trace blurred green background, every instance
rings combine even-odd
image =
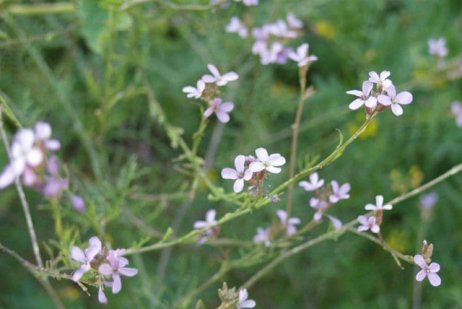
[[[435,58],[428,54],[427,40],[432,37],[446,37],[449,49],[448,64],[461,62],[462,2],[458,0],[286,0],[262,1],[259,6],[249,8],[238,2],[220,9],[183,10],[183,5],[207,6],[208,1],[147,1],[121,12],[122,0],[84,0],[67,3],[59,13],[18,11],[17,7],[29,8],[43,2],[6,0],[0,2],[0,93],[23,125],[30,128],[38,119],[50,122],[63,145],[60,158],[67,163],[72,189],[85,197],[89,211],[83,215],[78,215],[64,199],[62,204],[66,226],[85,246],[89,236],[98,235],[115,247],[129,247],[143,240],[150,243],[159,239],[170,225],[178,236],[190,230],[195,220],[202,220],[208,208],[216,208],[219,218],[235,208],[223,202],[208,201],[206,187],[201,187],[193,201],[188,201],[190,178],[182,162],[175,160],[182,152],[172,147],[158,116],[157,103],[162,107],[169,124],[184,130],[183,135],[189,143],[200,119],[199,103],[186,98],[181,89],[196,82],[206,71],[206,65],[213,62],[223,72],[232,70],[239,73],[240,79],[224,89],[224,98],[235,103],[230,122],[224,126],[212,119],[198,153],[206,158],[211,179],[231,191],[231,183],[219,179],[220,170],[231,165],[236,154],[251,154],[258,146],[289,157],[291,130],[298,99],[297,66],[293,64],[262,66],[251,52],[252,43],[224,30],[231,17],[238,16],[257,25],[283,19],[291,11],[304,22],[303,35],[291,43],[292,48],[309,41],[311,52],[320,58],[310,67],[309,80],[317,93],[306,103],[300,132],[299,167],[306,159],[329,154],[338,142],[337,128],[347,137],[364,121],[364,112],[347,110],[352,99],[345,91],[359,88],[369,71],[391,70],[391,78],[398,89],[412,91],[415,100],[398,119],[390,111],[380,114],[362,137],[350,147],[340,159],[319,173],[325,179],[352,183],[351,199],[334,208],[331,213],[345,222],[361,215],[365,204],[373,202],[375,195],[382,194],[388,200],[438,176],[462,160],[462,135],[450,111],[451,101],[462,100],[462,80],[447,80],[446,71],[437,69]],[[335,241],[328,241],[285,261],[248,291],[258,308],[411,308],[415,276],[412,264],[399,269],[389,254],[380,247],[354,235],[346,235]],[[418,197],[398,205],[386,216],[383,233],[390,246],[412,256],[420,250],[419,230],[425,229],[424,237],[435,245],[434,260],[440,263],[443,283],[438,289],[423,283],[422,308],[462,308],[462,208],[462,176],[456,176],[434,188],[440,197],[430,220],[423,228]],[[123,280],[124,287],[119,295],[109,295],[109,308],[172,308],[181,297],[199,286],[218,271],[223,258],[236,259],[248,252],[248,248],[215,248],[210,246],[180,245],[169,251],[158,251],[130,257],[131,265],[140,269],[140,275]],[[36,280],[12,258],[2,253],[0,257],[0,308],[51,308],[52,304]],[[0,192],[0,241],[32,262],[33,256],[23,214],[14,188]],[[43,254],[46,259],[57,255],[59,246],[53,231],[50,205],[35,191],[26,189]],[[275,211],[286,206],[284,197],[281,202],[222,226],[221,237],[251,240],[258,226],[267,226],[276,220]],[[231,286],[239,286],[263,266],[266,259],[261,257],[261,261],[249,267],[233,270],[195,297],[189,308],[200,298],[211,308],[218,305],[217,290],[225,280]],[[51,280],[68,308],[98,308],[96,295],[88,297],[73,282]],[[307,223],[314,213],[308,203],[310,195],[296,188],[294,214]],[[282,174],[271,178],[273,187],[287,178],[287,165]],[[315,229],[310,238],[325,231],[327,224]],[[6,122],[10,134],[16,130],[14,123]],[[7,163],[5,152],[1,151],[1,167]],[[270,248],[264,255],[276,254]]]

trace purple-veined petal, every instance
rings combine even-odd
[[[369,96],[370,93],[373,87],[373,83],[372,83],[368,81],[364,81],[362,85],[362,94],[365,96]]]
[[[239,177],[239,173],[235,170],[231,168],[224,168],[221,172],[221,177],[224,179],[233,179],[233,180],[238,178]]]

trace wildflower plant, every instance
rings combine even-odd
[[[386,272],[408,279],[414,296],[404,304],[418,307],[422,300],[432,301],[430,288],[443,289],[452,283],[448,239],[441,239],[450,229],[441,228],[442,207],[459,199],[457,176],[462,170],[458,148],[448,146],[462,125],[462,105],[456,101],[432,105],[427,98],[435,90],[453,89],[451,82],[462,77],[462,67],[448,38],[421,38],[411,60],[402,53],[390,57],[384,31],[375,45],[352,48],[352,38],[322,10],[304,11],[319,6],[291,1],[274,3],[255,0],[217,0],[188,3],[180,1],[83,1],[78,7],[64,3],[15,5],[5,5],[6,32],[0,31],[0,48],[15,45],[36,67],[11,83],[0,83],[0,134],[4,145],[0,189],[6,205],[0,209],[1,224],[20,233],[0,236],[0,252],[33,275],[51,299],[43,307],[65,308],[72,304],[95,307],[103,303],[115,308],[142,306],[157,308],[235,308],[304,307],[317,304],[334,307],[350,298],[334,285],[327,288],[322,282],[344,281],[368,273]],[[74,14],[77,22],[58,30],[53,28],[68,19],[43,19],[43,23],[52,28],[41,45],[34,42],[44,37],[33,27],[24,30],[15,15],[22,15],[28,22],[48,9],[55,14]],[[426,175],[397,194],[388,174],[416,160]],[[362,258],[361,250],[368,242],[385,251]],[[55,61],[46,40],[62,47],[63,59]],[[334,263],[340,251],[345,271],[323,272]],[[425,126],[427,120],[444,117],[444,135],[437,135],[439,125]],[[18,245],[12,239],[30,240],[34,260]],[[374,295],[378,292],[368,285],[369,275],[359,283],[361,293]],[[300,283],[309,295],[298,295],[298,290],[282,282]],[[424,193],[454,176],[440,192]],[[16,204],[21,205],[26,224],[17,221]],[[0,70],[0,82],[14,70],[10,67]],[[449,226],[453,210],[447,206],[443,212]],[[31,307],[29,303],[6,301],[9,306]],[[320,255],[306,254],[325,242]],[[406,298],[402,288],[393,291],[394,298]],[[352,235],[365,242],[355,242],[344,235]],[[438,248],[423,240],[431,236]],[[412,249],[413,238],[423,247]],[[346,14],[347,7],[332,6]],[[364,300],[361,306],[378,305]],[[416,195],[421,199],[411,207]],[[338,300],[329,296],[340,292]],[[396,307],[391,299],[385,304]],[[381,62],[385,69],[375,69]]]

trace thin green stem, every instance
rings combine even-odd
[[[35,4],[14,4],[10,5],[6,8],[6,12],[13,15],[38,15],[57,14],[76,13],[76,7],[74,3],[64,2],[59,3],[53,3],[45,4],[47,3]]]

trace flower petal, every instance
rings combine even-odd
[[[396,97],[396,101],[400,104],[409,104],[413,101],[413,97],[411,93],[407,91],[402,91],[404,92],[400,92]]]
[[[242,191],[244,186],[244,180],[242,179],[237,179],[234,183],[233,187],[233,191],[236,193],[238,193]]]
[[[136,275],[138,273],[138,269],[134,268],[121,267],[123,268],[119,268],[119,273],[123,275],[128,277],[132,277]]]
[[[398,104],[392,104],[391,107],[392,112],[397,116],[401,116],[403,113],[403,108]]]
[[[238,178],[239,177],[239,173],[235,170],[231,168],[224,168],[221,172],[221,177],[224,179],[231,179],[233,180]]]
[[[434,273],[428,273],[427,276],[431,285],[436,287],[440,285],[441,285],[441,279],[438,274]]]
[[[261,148],[257,148],[255,151],[257,158],[262,161],[267,161],[269,156],[267,150],[265,148],[259,147]]]

